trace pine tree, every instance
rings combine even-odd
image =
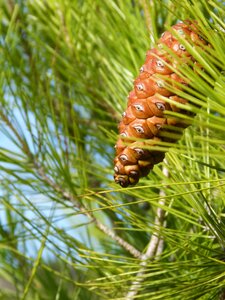
[[[217,0],[208,1],[172,0],[149,1],[51,0],[1,0],[1,62],[0,159],[1,191],[0,237],[1,245],[0,299],[47,299],[69,300],[138,299],[180,299],[224,299],[224,245],[225,237],[224,214],[224,178],[225,82],[224,78],[225,62],[225,23],[224,2]],[[170,30],[171,26],[185,20],[196,20],[199,34],[209,47],[200,47],[181,37],[177,37],[194,59],[189,63],[178,63],[175,74],[189,83],[179,90],[179,81],[176,95],[185,101],[176,103],[177,109],[166,110],[167,116],[189,126],[185,129],[181,126],[169,134],[169,139],[161,139],[154,146],[147,144],[144,151],[154,150],[164,155],[147,176],[142,178],[136,186],[121,188],[113,180],[114,145],[118,139],[118,125],[127,106],[127,94],[132,90],[133,82],[138,75],[148,49],[154,48],[162,33]],[[165,107],[175,103],[164,95]],[[134,138],[134,143],[144,142]]]

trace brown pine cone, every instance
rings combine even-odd
[[[123,114],[119,127],[120,137],[116,144],[116,156],[114,160],[114,176],[115,182],[120,184],[123,188],[138,183],[140,177],[146,176],[153,167],[164,159],[165,154],[161,151],[153,150],[156,143],[160,141],[175,141],[179,138],[179,134],[171,134],[176,132],[174,129],[184,128],[188,126],[182,119],[166,116],[164,111],[171,111],[183,114],[188,114],[188,112],[179,108],[175,105],[162,100],[159,95],[167,97],[176,103],[186,104],[188,101],[176,95],[171,86],[178,89],[182,89],[182,85],[188,86],[188,80],[180,77],[173,71],[183,64],[190,64],[190,66],[194,66],[198,64],[176,37],[176,34],[184,38],[190,43],[194,45],[205,45],[206,43],[198,34],[196,26],[197,22],[186,21],[183,23],[178,23],[171,28],[177,33],[175,34],[170,31],[164,32],[158,42],[156,48],[147,51],[145,63],[140,69],[139,75],[134,82],[134,88],[130,93],[128,97],[127,109]]]

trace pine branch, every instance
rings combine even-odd
[[[7,197],[1,206],[2,214],[10,212],[10,218],[2,219],[3,233],[10,232],[0,240],[3,246],[13,242],[19,248],[16,252],[2,246],[0,255],[3,266],[0,281],[4,275],[16,290],[13,295],[3,288],[2,295],[3,299],[22,298],[21,291],[33,299],[45,294],[47,298],[71,298],[73,294],[79,295],[79,299],[169,299],[224,299],[224,219],[225,191],[223,181],[225,85],[224,75],[219,69],[225,70],[224,37],[224,4],[217,0],[207,1],[163,1],[144,0],[123,2],[117,1],[26,1],[4,0],[1,5],[2,11],[1,35],[2,39],[2,107],[0,111],[2,144],[0,154],[2,193],[7,192]],[[179,144],[172,148],[167,157],[169,174],[165,184],[169,186],[165,194],[162,189],[156,197],[156,193],[161,187],[162,170],[157,165],[145,181],[146,185],[124,191],[111,188],[112,145],[116,136],[113,132],[125,104],[124,97],[143,60],[145,49],[158,38],[161,32],[179,20],[196,19],[202,30],[202,37],[212,45],[208,52],[198,52],[198,46],[192,53],[206,71],[199,77],[197,73],[184,69],[183,75],[191,80],[193,89],[189,88],[179,92],[190,104],[189,111],[200,114],[193,122],[193,126],[187,130]],[[81,200],[83,192],[88,189],[91,195],[98,195],[99,204],[108,203],[106,220],[119,225],[119,232],[113,224],[106,226],[100,218],[99,208],[93,208]],[[41,242],[40,237],[47,241],[45,251],[51,250],[51,262],[44,265],[46,251],[42,253],[42,245],[31,270],[29,257],[30,251],[36,251],[35,247],[30,246],[30,241]],[[58,206],[51,223],[44,217],[53,199],[66,199],[75,211],[66,210],[66,204]],[[146,241],[149,228],[145,207],[133,205],[150,200],[156,204],[151,227],[151,237]],[[163,209],[170,198],[174,199],[173,205],[166,210],[169,214],[170,226],[165,230],[167,214]],[[94,236],[90,236],[82,216],[97,229]],[[110,255],[111,244],[100,242],[102,236],[117,246],[117,254]],[[37,236],[35,226],[27,233],[29,221],[41,226]],[[80,258],[78,252],[88,244],[89,251]],[[109,197],[97,192],[100,186],[110,193]],[[42,196],[47,196],[46,188],[50,190],[50,199],[41,201]],[[68,232],[71,228],[77,236],[71,240]],[[35,219],[26,219],[24,213],[31,212]],[[44,229],[46,225],[51,227],[48,234]],[[38,290],[31,288],[33,283],[39,286]],[[73,218],[77,211],[82,218]],[[40,193],[36,199],[33,195],[35,191]],[[80,233],[82,237],[82,247],[78,237]],[[52,233],[57,242],[51,242]],[[170,143],[158,146],[167,148]],[[127,195],[136,202],[130,203]],[[206,98],[210,106],[207,111]],[[200,110],[191,105],[196,103]],[[146,244],[145,251],[139,252]],[[101,243],[101,251],[96,250]],[[15,269],[15,262],[20,267]],[[9,146],[5,141],[11,140]],[[164,249],[165,240],[168,246]],[[132,258],[132,264],[127,259]]]
[[[165,215],[165,210],[162,209],[162,206],[165,205],[165,194],[164,190],[160,190],[159,196],[160,194],[159,206],[157,209],[154,223],[156,230],[152,235],[146,251],[142,256],[140,265],[140,269],[137,274],[136,279],[136,280],[132,282],[129,292],[127,294],[126,299],[129,300],[133,300],[138,293],[138,292],[141,287],[142,283],[144,280],[144,276],[146,272],[146,268],[149,260],[153,260],[158,258],[161,254],[163,251],[164,240],[161,237],[160,233],[158,229],[163,226],[166,226]],[[163,167],[163,173],[167,178],[168,176],[168,169],[165,167]]]

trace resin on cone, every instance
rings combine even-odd
[[[182,118],[177,118],[166,116],[165,111],[171,111],[183,114],[188,114],[188,111],[182,110],[176,106],[176,103],[186,104],[188,101],[176,95],[176,90],[188,85],[188,80],[182,77],[178,76],[175,70],[179,68],[180,64],[189,64],[193,67],[198,64],[186,49],[177,36],[180,36],[194,46],[199,45],[204,45],[207,43],[199,36],[195,21],[186,21],[183,23],[179,23],[173,26],[172,30],[164,32],[158,42],[155,48],[147,51],[145,63],[141,66],[139,75],[134,82],[134,87],[128,97],[128,101],[126,111],[122,114],[122,119],[119,125],[119,131],[120,137],[115,146],[116,152],[116,156],[114,160],[114,181],[124,187],[137,184],[140,177],[147,176],[150,171],[155,165],[164,159],[165,153],[158,150],[154,150],[154,145],[161,141],[177,141],[179,137],[178,131],[188,126]],[[164,101],[160,96],[168,97],[174,104]],[[169,87],[174,87],[174,90]]]

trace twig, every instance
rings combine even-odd
[[[138,293],[139,290],[144,279],[144,276],[146,272],[146,268],[148,261],[149,260],[153,260],[159,257],[163,251],[164,242],[160,235],[159,228],[162,226],[166,226],[165,215],[165,211],[160,207],[157,208],[155,219],[155,226],[156,230],[155,231],[152,235],[146,251],[145,254],[143,254],[141,259],[140,268],[136,276],[136,280],[133,281],[129,290],[125,298],[127,300],[133,300]],[[162,206],[165,204],[165,197],[164,199],[165,194],[164,190],[160,190],[159,196],[160,195],[159,205]],[[163,167],[163,172],[166,177],[168,177],[168,169],[165,167]]]

